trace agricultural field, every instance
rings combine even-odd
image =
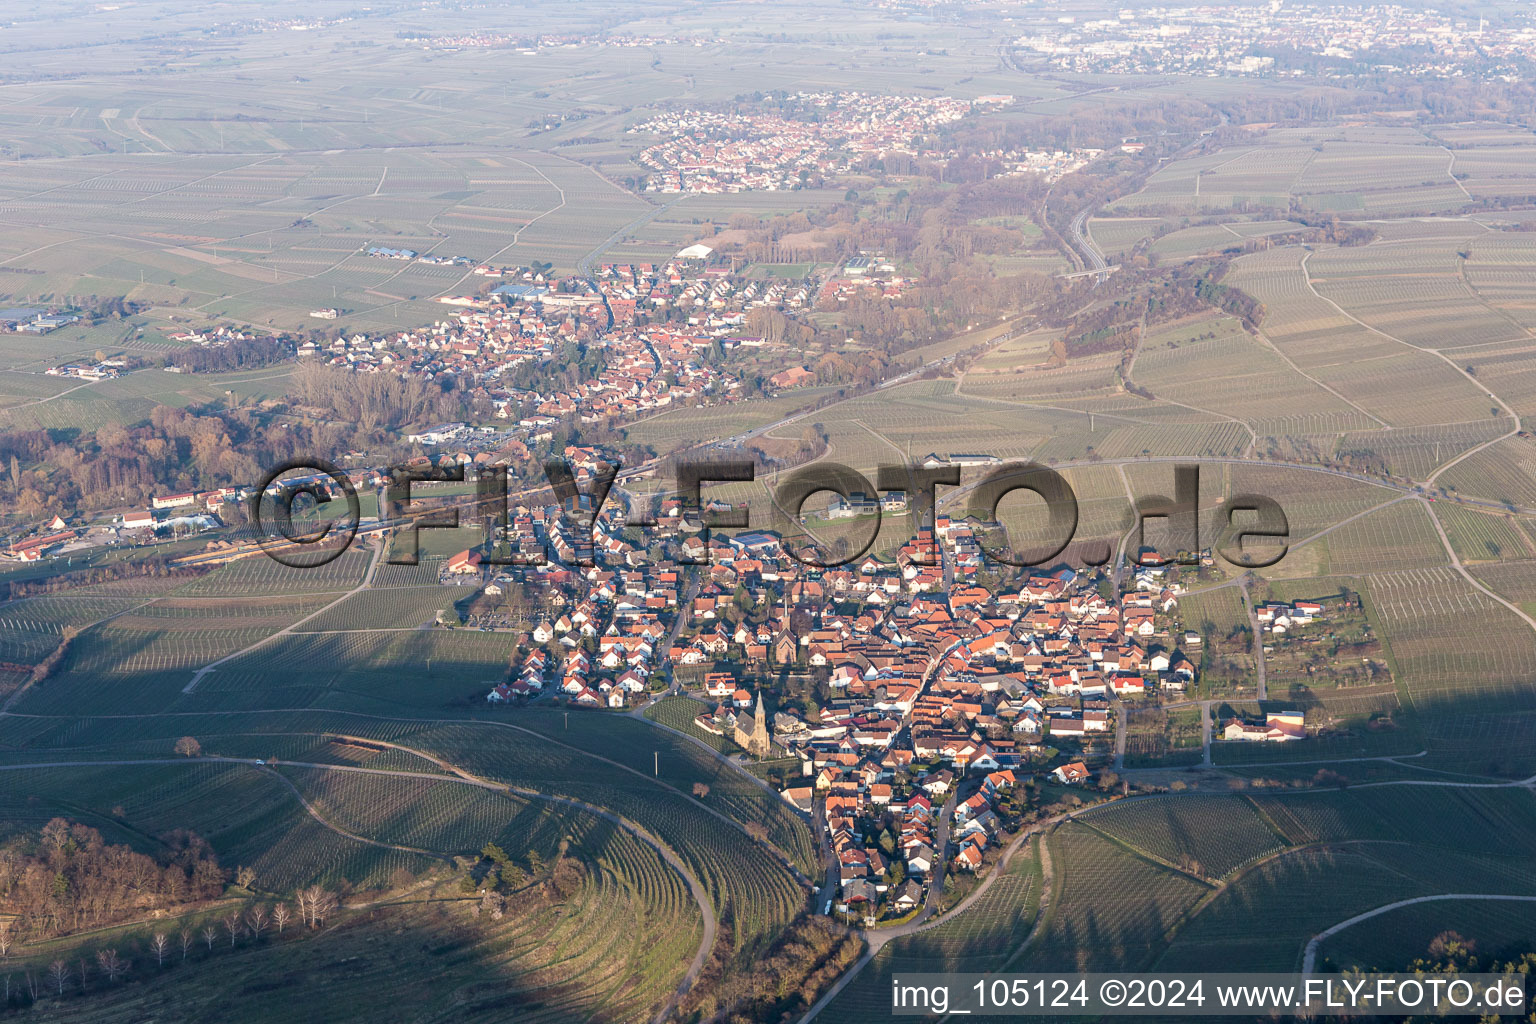
[[[1404,907],[1362,922],[1321,942],[1318,963],[1331,963],[1345,970],[1357,967],[1368,970],[1400,970],[1420,958],[1438,963],[1439,959],[1433,951],[1436,938],[1449,931],[1474,941],[1480,954],[1494,961],[1519,955],[1515,951],[1529,948],[1536,933],[1532,927],[1530,902],[1482,900],[1471,899],[1433,902]]]
[[[512,263],[544,258],[569,271],[620,224],[648,211],[646,203],[582,165],[563,157],[530,151],[514,156],[499,150],[472,152],[424,147],[411,152],[337,151],[266,156],[169,153],[109,156],[78,165],[60,164],[47,189],[9,199],[8,214],[23,225],[67,221],[82,238],[30,254],[11,265],[38,272],[22,278],[28,293],[121,294],[128,299],[179,308],[179,318],[229,318],[277,328],[306,328],[308,310],[327,304],[345,310],[347,329],[386,329],[402,320],[430,317],[437,297],[472,287],[466,269],[373,259],[361,251],[372,245],[412,248],[420,252]],[[130,240],[110,230],[127,202],[142,235]]]
[[[995,372],[1014,372],[1044,361],[1048,355],[1051,343],[1057,335],[1053,332],[1043,331],[1016,334],[991,348],[986,354],[971,364],[967,373],[980,375]]]
[[[1469,203],[1471,195],[1450,176],[1453,157],[1435,141],[1411,129],[1339,128],[1328,129],[1272,130],[1256,145],[1239,145],[1170,162],[1151,176],[1144,188],[1111,204],[1109,212],[1126,215],[1167,216],[1281,214],[1293,204],[1314,212],[1348,214],[1418,214],[1454,211]]]
[[[1274,496],[1286,516],[1292,546],[1298,556],[1309,548],[1326,549],[1348,519],[1365,514],[1356,523],[1364,523],[1378,513],[1371,511],[1401,498],[1400,492],[1369,483],[1296,468],[1268,465],[1229,465],[1203,470],[1202,488],[1209,476],[1222,473],[1222,492],[1231,495],[1246,493]],[[1290,555],[1275,568],[1289,568]],[[1341,526],[1331,534],[1323,532]]]
[[[1367,588],[1367,611],[1384,635],[1388,654],[1419,715],[1428,719],[1446,714],[1450,706],[1469,711],[1493,704],[1508,710],[1528,709],[1536,698],[1530,683],[1536,669],[1526,625],[1505,608],[1475,589],[1450,570],[1440,568],[1370,576]]]
[[[425,586],[369,589],[351,596],[320,614],[296,626],[296,631],[308,633],[355,631],[373,629],[410,629],[429,626],[436,622],[440,612],[452,613],[456,604],[466,599],[465,588],[434,586]]]
[[[1447,564],[1448,557],[1431,520],[1430,507],[1418,502],[1405,501],[1394,503],[1341,526],[1326,537],[1331,569],[1334,573],[1349,574],[1413,569]]]
[[[698,797],[701,803],[743,826],[753,821],[766,827],[768,840],[804,873],[813,874],[817,860],[811,834],[802,816],[766,785],[760,785],[695,744],[665,735],[628,716],[590,715],[575,732],[568,728],[565,716],[548,711],[519,716],[518,725],[558,742],[623,766],[642,775],[647,773],[678,790],[694,795],[694,784],[703,784],[708,790]]]
[[[1150,238],[1160,230],[1171,225],[1169,221],[1156,217],[1095,217],[1089,222],[1088,229],[1093,242],[1102,251],[1112,256],[1128,251],[1143,239]]]
[[[512,1015],[535,1022],[649,1020],[674,990],[699,941],[699,929],[665,916],[650,918],[632,902],[628,890],[604,870],[590,873],[572,899],[556,902],[530,894],[512,902],[512,913],[496,925],[472,916],[471,901],[444,887],[431,899],[381,907],[363,920],[348,921],[311,935],[288,928],[287,938],[194,956],[173,975],[145,980],[90,1008],[93,1019],[109,1024],[189,1014],[219,1024],[291,1018],[295,999],[303,998],[306,1011],[333,1020],[356,1014],[378,1018],[436,1013],[445,998],[453,1000],[455,1020],[491,1024]],[[433,973],[428,985],[409,964],[422,965],[424,957]],[[580,984],[571,985],[571,970],[579,970]]]
[[[1521,521],[1507,513],[1492,512],[1447,502],[1440,502],[1433,506],[1434,513],[1445,531],[1458,558],[1464,563],[1529,560],[1536,557],[1530,534],[1521,528]]]
[[[1255,673],[1253,638],[1248,616],[1239,590],[1230,587],[1203,593],[1188,594],[1180,600],[1178,608],[1179,622],[1183,630],[1200,634],[1202,641],[1198,652],[1186,652],[1197,664],[1202,691],[1208,693],[1233,692],[1252,687]]]
[[[1127,715],[1125,765],[1131,768],[1187,765],[1199,763],[1202,758],[1202,739],[1201,710],[1198,705],[1172,708],[1150,708],[1122,707],[1123,713]]]
[[[626,437],[634,443],[642,444],[661,452],[717,439],[728,432],[739,432],[772,424],[792,413],[815,405],[819,399],[834,393],[836,389],[811,387],[787,391],[774,398],[754,399],[723,406],[698,407],[673,410],[635,421],[625,427]]]
[[[1464,278],[1456,239],[1409,240],[1394,243],[1332,249],[1309,256],[1304,267],[1313,288],[1368,325],[1414,346],[1430,348],[1469,347],[1522,336],[1519,327],[1483,301]]]
[[[1527,855],[1531,838],[1536,832],[1536,802],[1529,793],[1517,788],[1465,789],[1452,786],[1384,783],[1376,786],[1253,797],[1253,803],[1284,835],[1289,845],[1342,841],[1354,838],[1384,841],[1409,840],[1419,844],[1500,855]],[[1412,801],[1404,801],[1403,796],[1411,791]]]
[[[6,771],[6,784],[67,814],[77,807],[90,815],[123,822],[141,835],[157,836],[177,828],[189,828],[207,839],[224,862],[249,866],[257,872],[257,885],[264,891],[283,895],[311,883],[335,884],[343,879],[360,888],[384,888],[391,874],[403,868],[417,874],[430,870],[438,860],[431,856],[372,845],[334,832],[306,813],[289,788],[275,775],[248,766],[196,762],[183,765],[121,766],[94,768],[54,768]]]
[[[1236,319],[1220,318],[1175,331],[1149,333],[1138,351],[1134,375],[1137,383],[1151,390],[1160,399],[1242,420],[1264,435],[1309,435],[1368,429],[1374,418],[1327,390],[1322,384],[1302,377],[1270,346],[1242,331]]]
[[[514,733],[495,723],[436,724],[322,712],[286,712],[137,720],[103,719],[95,730],[48,730],[24,740],[34,754],[45,745],[64,744],[75,759],[80,748],[161,733],[167,757],[173,736],[194,727],[213,749],[226,749],[228,734],[274,734],[279,742],[258,741],[245,749],[285,748],[280,740],[283,731],[329,729],[367,741],[402,744],[447,760],[480,777],[506,783],[519,791],[510,796],[444,779],[437,768],[399,777],[354,776],[346,770],[281,766],[281,771],[337,828],[406,850],[367,845],[368,857],[381,857],[380,878],[395,870],[401,857],[439,857],[475,849],[499,835],[510,843],[538,833],[554,843],[571,828],[549,820],[550,808],[522,794],[547,795],[612,810],[671,847],[705,884],[720,911],[732,906],[737,922],[736,946],[750,946],[793,915],[803,903],[802,891],[787,866],[736,830],[749,820],[767,824],[770,840],[809,867],[815,860],[808,829],[776,795],[725,768],[705,751],[634,721],[581,715],[567,733],[559,716],[547,716],[550,740],[519,726]],[[243,767],[193,764],[175,770],[206,769],[249,774],[258,789],[275,775]],[[659,780],[650,774],[651,753],[660,744],[670,770]],[[290,790],[278,784],[268,802],[299,808]],[[121,801],[123,790],[105,787],[101,798],[106,809]],[[692,782],[710,779],[706,803],[691,795]],[[421,799],[402,799],[394,784],[409,785]],[[644,770],[607,758],[609,754],[643,763]],[[211,815],[223,802],[211,798],[205,801]],[[583,753],[577,743],[604,753]],[[0,744],[23,738],[0,736]],[[247,800],[252,815],[261,808]],[[569,808],[556,805],[557,818]],[[606,825],[598,834],[614,835]]]
[[[1211,880],[1219,880],[1249,862],[1283,848],[1285,839],[1267,828],[1250,802],[1239,796],[1188,796],[1119,803],[1079,816],[1080,821],[1164,863]]]
[[[1415,428],[1374,429],[1345,434],[1338,442],[1334,454],[1344,463],[1368,472],[1381,473],[1407,480],[1423,480],[1461,454],[1486,442],[1495,440],[1507,432],[1507,421],[1490,417],[1482,421]]]
[[[1148,967],[1178,923],[1209,889],[1206,884],[1130,851],[1088,825],[1067,822],[1048,837],[1052,865],[1059,865],[1062,878],[1044,929],[1029,955],[1036,969],[1069,972],[1143,969]]]
[[[1267,830],[1279,828],[1291,843],[1313,844],[1272,857],[1235,877],[1188,921],[1156,963],[1159,970],[1177,970],[1218,954],[1235,969],[1284,971],[1298,967],[1306,941],[1332,924],[1369,909],[1412,896],[1448,892],[1530,893],[1528,839],[1536,811],[1529,794],[1510,790],[1471,791],[1439,786],[1413,786],[1411,802],[1403,800],[1407,785],[1388,783],[1341,793],[1300,793],[1252,798]],[[1252,929],[1253,918],[1262,915],[1268,927]]]
[[[751,948],[792,918],[805,903],[804,891],[786,866],[765,848],[745,841],[742,832],[725,826],[689,795],[620,762],[604,763],[574,747],[539,738],[537,733],[519,731],[514,746],[503,729],[466,725],[441,725],[418,734],[409,745],[431,752],[483,778],[494,779],[524,790],[573,798],[610,810],[644,827],[677,852],[701,880],[718,910],[730,905],[736,917],[736,948]],[[552,717],[551,728],[560,727]]]
[[[1536,508],[1536,445],[1528,438],[1515,437],[1500,441],[1471,455],[1445,471],[1437,482],[1459,495],[1482,498],[1497,502],[1512,510]]]
[[[186,700],[190,706],[220,710],[305,706],[318,703],[345,708],[374,709],[438,708],[482,694],[504,675],[511,651],[511,637],[506,634],[389,628],[379,631],[288,634],[231,660],[212,671]]]
[[[1474,573],[1477,578],[1495,592],[1519,605],[1529,613],[1536,609],[1536,564],[1528,560],[1517,560],[1479,566]]]
[[[232,561],[179,587],[177,593],[192,597],[236,597],[259,594],[283,594],[313,592],[346,592],[361,583],[368,564],[369,553],[356,545],[325,565],[311,568],[291,568],[261,554]]]

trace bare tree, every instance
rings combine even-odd
[[[83,955],[78,962],[78,974],[80,987],[82,994],[86,992],[87,988],[89,971],[89,966],[86,958]]]
[[[198,740],[190,736],[184,736],[177,740],[173,749],[176,754],[187,757],[195,757],[201,755],[202,749]]]
[[[150,947],[157,961],[157,966],[163,967],[165,960],[170,948],[169,936],[163,932],[154,934],[151,940]]]
[[[188,959],[190,949],[194,940],[194,936],[192,932],[189,928],[183,928],[180,932],[179,936],[182,962]]]
[[[49,976],[56,988],[57,995],[61,997],[63,993],[64,987],[69,978],[70,972],[67,963],[61,959],[56,959],[49,966]]]
[[[251,907],[246,916],[246,923],[254,938],[259,940],[263,931],[268,923],[269,917],[267,908],[259,903]]]
[[[254,869],[244,866],[239,866],[236,872],[236,885],[242,889],[250,890],[255,881],[256,875]]]
[[[213,948],[213,944],[218,934],[216,926],[209,924],[202,931],[202,936],[210,953]]]
[[[241,932],[241,915],[237,912],[232,912],[225,919],[225,927],[229,937],[231,948],[234,948]]]
[[[278,903],[273,909],[272,913],[273,921],[279,933],[283,932],[290,917],[290,909],[287,903]]]
[[[296,898],[302,923],[308,926],[312,926],[312,903],[318,898],[319,886],[312,886],[307,889],[301,890],[296,894]]]
[[[11,924],[9,920],[0,921],[0,959],[8,959],[14,940],[11,930]]]
[[[336,894],[322,889],[314,908],[314,914],[317,924],[321,924],[333,913],[339,908],[339,900]]]
[[[109,948],[100,950],[96,954],[96,960],[101,970],[108,978],[110,982],[116,982],[128,971],[129,962],[120,957],[116,949]]]
[[[319,885],[313,885],[299,893],[300,908],[306,923],[312,928],[316,928],[337,905],[336,897]]]

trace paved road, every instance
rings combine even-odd
[[[1453,547],[1440,520],[1428,506],[1428,502],[1419,498],[1436,531],[1453,568],[1471,586],[1510,611],[1525,622],[1531,629],[1536,630],[1536,620],[1522,608],[1502,597],[1490,589],[1466,569]]]
[[[934,861],[923,905],[914,917],[901,925],[882,930],[883,934],[893,937],[915,931],[936,912],[942,895],[949,858],[949,831],[958,795],[958,788],[952,790],[939,812],[939,820],[934,839]]]
[[[819,905],[812,908],[814,913],[830,913],[831,904],[835,904],[840,894],[841,877],[840,872],[840,863],[835,856],[827,823],[824,799],[818,798],[813,801],[812,816],[819,849],[823,857],[825,868],[824,880],[816,897],[819,901]]]
[[[1096,281],[1102,281],[1107,274],[1107,261],[1099,251],[1086,230],[1086,221],[1096,207],[1089,206],[1078,212],[1069,225],[1069,231],[1074,248],[1083,256],[1086,270],[1099,271]]]
[[[1255,661],[1257,693],[1259,701],[1267,701],[1267,680],[1263,636],[1263,632],[1251,596],[1249,583],[1245,576],[1239,588],[1253,637],[1253,656]]]
[[[1202,763],[1206,766],[1212,766],[1212,740],[1213,736],[1212,707],[1212,700],[1200,701],[1201,713],[1202,747]]]
[[[665,639],[663,651],[669,650],[674,645],[692,614],[692,605],[700,588],[700,572],[690,571],[674,617],[674,622]],[[681,688],[676,679],[675,668],[670,658],[665,661],[668,680],[672,694],[681,693]]]

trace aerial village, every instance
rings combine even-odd
[[[693,527],[680,499],[628,492],[621,483],[602,507],[518,504],[489,552],[471,548],[440,561],[439,581],[474,586],[490,606],[506,598],[512,667],[485,697],[492,706],[556,700],[575,708],[634,711],[669,691],[694,697],[700,710],[684,725],[753,757],[791,766],[777,777],[782,799],[817,821],[835,857],[838,906],[864,919],[899,917],[921,905],[937,872],[977,872],[1020,818],[1019,788],[1045,778],[1063,787],[1087,784],[1111,761],[1125,703],[1176,697],[1198,681],[1186,638],[1168,628],[1183,586],[1157,568],[1142,568],[1126,588],[1106,587],[1103,572],[1025,572],[1000,585],[982,585],[981,533],[997,525],[938,513],[895,553],[833,569],[813,568],[791,556],[779,536],[760,530],[710,535]],[[491,407],[494,424],[445,423],[417,428],[402,439],[439,466],[524,463],[566,423],[619,425],[672,406],[730,403],[745,389],[721,355],[770,344],[749,330],[754,309],[794,313],[833,306],[867,290],[889,297],[902,294],[900,268],[879,253],[859,253],[811,280],[755,279],[699,242],[663,262],[603,263],[588,277],[555,277],[539,267],[505,267],[402,249],[373,248],[373,258],[465,266],[488,287],[438,300],[453,311],[418,329],[305,341],[297,355],[356,373],[392,373],[430,381],[449,376]],[[658,171],[647,187],[674,192],[788,188],[918,140],[971,112],[973,101],[807,92],[776,114],[664,113],[633,130],[671,135],[640,158]],[[149,508],[121,513],[109,536],[56,521],[5,553],[29,561],[105,540],[146,542],[219,526],[223,506],[250,498],[248,486],[153,497]],[[991,153],[1004,172],[1061,176],[1097,155],[1097,151],[1045,154]],[[1285,741],[1307,735],[1301,716],[1272,714],[1263,722],[1225,722],[1224,740]],[[518,374],[521,367],[555,365],[577,344],[602,356],[591,374]],[[906,510],[904,494],[832,503],[827,519]],[[583,486],[609,457],[597,446],[569,445],[561,451]],[[1321,607],[1266,607],[1271,631],[1312,621]],[[779,391],[817,382],[809,367],[791,365],[767,379]],[[244,337],[225,329],[186,340],[215,347]],[[357,484],[378,486],[379,468],[349,466]],[[981,465],[992,456],[930,455],[953,465]],[[641,511],[651,523],[636,539]]]
[[[568,516],[559,506],[519,508],[508,530],[516,551],[547,556],[547,563],[492,572],[464,552],[457,566],[499,593],[517,587],[537,600],[506,678],[486,695],[494,706],[555,701],[574,707],[636,711],[669,694],[691,696],[699,709],[692,734],[718,737],[725,749],[780,765],[781,797],[822,828],[837,862],[836,903],[846,914],[871,920],[898,918],[920,907],[936,871],[976,872],[1020,824],[1025,786],[1093,784],[1113,761],[1117,717],[1130,707],[1180,700],[1197,679],[1196,665],[1182,649],[1201,641],[1170,628],[1183,586],[1157,567],[1139,568],[1118,597],[1105,597],[1103,573],[1026,571],[1000,589],[977,584],[982,558],[977,536],[992,525],[941,513],[888,560],[871,556],[836,569],[813,568],[788,555],[778,535],[760,530],[700,535],[677,498],[664,498],[643,548],[626,539],[626,517],[652,501],[620,490],[596,516]],[[1259,723],[1231,720],[1219,740],[1286,741],[1306,736],[1302,714],[1283,711]],[[1260,605],[1276,642],[1326,615],[1321,602]],[[572,518],[594,523],[590,548],[569,527]],[[595,452],[573,449],[572,461],[590,464]],[[570,559],[590,553],[586,568]]]
[[[778,110],[727,113],[688,109],[660,114],[628,129],[629,133],[658,135],[664,138],[640,153],[637,162],[653,171],[644,188],[659,193],[724,193],[789,190],[855,169],[862,162],[900,153],[942,165],[960,154],[938,146],[934,134],[979,109],[996,109],[1013,103],[1012,95],[989,95],[967,100],[950,97],[882,96],[859,92],[800,92],[785,96]],[[1041,151],[1002,149],[979,154],[992,163],[992,175],[1039,175],[1051,182],[1081,167],[1101,154],[1100,150]]]
[[[859,293],[899,298],[908,284],[896,265],[877,253],[857,254],[801,280],[750,277],[741,261],[721,257],[710,246],[696,242],[664,262],[602,263],[589,278],[549,276],[532,267],[473,266],[472,273],[491,286],[486,294],[444,297],[452,312],[424,327],[383,334],[341,332],[330,341],[307,339],[295,347],[299,358],[358,373],[390,373],[431,381],[448,376],[492,410],[489,423],[434,423],[403,435],[402,442],[424,448],[423,456],[438,465],[526,462],[562,422],[616,426],[674,407],[727,404],[744,397],[742,380],[729,357],[786,347],[752,332],[750,315],[761,308],[791,315],[836,308]],[[122,514],[117,525],[130,533],[114,538],[150,542],[187,530],[218,529],[222,504],[248,499],[249,487],[233,487],[185,496],[209,516],[190,520],[155,506]],[[547,374],[524,373],[521,387],[516,379],[519,369],[559,364],[576,344],[598,353],[599,370],[563,384]],[[184,330],[172,338],[189,345],[216,348],[257,338],[251,331],[222,326],[204,331]],[[793,364],[764,378],[778,392],[819,383],[807,366]],[[95,380],[122,374],[120,359],[99,364],[50,368],[47,373]],[[354,455],[348,468],[359,488],[376,484],[379,470],[358,464]],[[380,258],[424,258],[408,250],[377,250]],[[310,316],[336,320],[338,311],[325,308]],[[170,363],[166,372],[184,372]]]
[[[1116,17],[1082,18],[1067,13],[1045,20],[1013,42],[1019,50],[1045,56],[1051,68],[1089,73],[1183,74],[1345,78],[1359,73],[1362,61],[1375,69],[1438,77],[1462,76],[1475,71],[1513,80],[1536,49],[1536,30],[1527,22],[1498,23],[1463,12],[1389,4],[1330,5],[1274,2],[1225,8],[1201,5],[1119,10]],[[1276,65],[1276,55],[1291,54],[1334,59],[1329,62],[1298,60]]]

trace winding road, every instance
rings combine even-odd
[[[369,845],[451,860],[441,852],[383,842],[356,834],[331,822],[307,799],[292,781],[275,770],[275,765],[376,776],[454,783],[577,809],[611,822],[656,852],[685,883],[702,916],[704,934],[692,963],[666,1005],[654,1016],[656,1024],[667,1019],[699,977],[718,938],[719,923],[706,889],[672,849],[642,826],[607,809],[569,797],[557,796],[478,777],[421,750],[370,738],[365,742],[410,753],[443,767],[450,775],[438,775],[395,769],[284,760],[268,762],[260,759],[212,756],[43,762],[0,766],[0,771],[53,768],[168,765],[195,763],[237,764],[261,769],[283,782],[307,813],[322,826],[349,839]]]
[[[1422,896],[1390,903],[1347,919],[1314,936],[1306,945],[1301,973],[1308,976],[1314,972],[1319,946],[1322,941],[1354,925],[1377,916],[1408,906],[1432,902],[1452,900],[1470,900],[1536,902],[1536,896],[1528,896],[1501,894],[1466,894],[1454,893]]]

